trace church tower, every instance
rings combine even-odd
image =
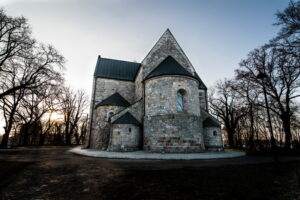
[[[144,79],[143,80],[145,91],[144,90],[145,105],[144,128],[144,146],[145,150],[155,152],[199,152],[205,149],[204,145],[202,121],[201,117],[199,93],[200,78],[196,75],[195,70],[186,56],[169,30],[168,28],[142,62]]]

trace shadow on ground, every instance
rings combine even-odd
[[[58,200],[63,199],[106,199],[110,200],[119,199],[223,199],[296,199],[299,193],[296,170],[300,168],[300,161],[281,162],[277,167],[271,163],[263,163],[260,157],[256,162],[251,158],[228,159],[212,161],[199,160],[189,161],[157,161],[137,160],[139,161],[102,159],[82,157],[67,152],[67,148],[43,148],[39,149],[24,149],[17,151],[0,151],[0,199],[53,199]],[[247,159],[253,161],[248,164]]]

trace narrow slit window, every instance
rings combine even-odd
[[[183,102],[184,92],[180,90],[180,91],[177,92],[177,111],[182,112],[184,107]]]

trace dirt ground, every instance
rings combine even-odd
[[[36,199],[64,200],[104,199],[110,200],[119,199],[132,199],[136,200],[149,199],[243,199],[299,199],[300,186],[295,172],[300,169],[300,158],[281,158],[280,165],[272,164],[272,158],[260,156],[235,158],[231,159],[176,161],[109,159],[92,158],[79,156],[68,152],[69,147],[43,147],[41,148],[22,148],[7,150],[0,150],[0,200],[21,199]]]

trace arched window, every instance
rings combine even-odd
[[[217,131],[213,131],[213,136],[217,136]]]
[[[177,93],[177,111],[182,112],[184,108],[184,95],[185,91],[181,89],[181,91],[180,89]]]

